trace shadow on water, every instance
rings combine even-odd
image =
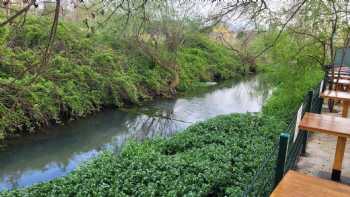
[[[201,88],[195,92],[177,99],[161,100],[157,100],[147,104],[142,107],[123,110],[115,110],[107,109],[93,116],[80,120],[74,121],[65,125],[47,128],[32,136],[25,137],[8,142],[6,148],[0,152],[0,190],[9,189],[28,186],[40,182],[47,181],[65,175],[73,170],[81,163],[97,155],[103,150],[107,149],[118,150],[128,138],[135,138],[140,140],[157,136],[162,136],[167,137],[183,129],[196,122],[204,120],[222,114],[253,112],[257,112],[261,110],[262,105],[270,93],[269,89],[256,77],[234,81],[230,81],[217,85],[205,88]]]

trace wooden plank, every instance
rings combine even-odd
[[[322,92],[320,96],[324,98],[328,98],[336,100],[345,101],[350,101],[350,92],[339,91],[331,90],[324,90],[326,91]]]
[[[328,197],[332,196],[341,197],[350,197],[350,187],[339,183],[327,180],[321,179],[317,177],[305,175],[294,171],[288,171],[288,172],[281,181],[270,196],[271,197],[308,197],[312,196],[323,197]]]
[[[300,124],[299,123],[299,128],[305,130],[313,132],[318,132],[325,133],[331,135],[343,137],[350,137],[350,120],[346,118],[324,115],[312,113],[305,113],[305,114]]]

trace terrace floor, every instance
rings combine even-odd
[[[334,136],[318,133],[309,132],[309,136],[307,145],[306,154],[305,156],[301,156],[297,164],[297,168],[296,170],[305,174],[316,176],[326,179],[330,180],[335,152],[337,138]],[[343,162],[343,166],[341,178],[342,183],[350,185],[350,140],[348,139],[347,141],[345,153]],[[339,104],[335,107],[335,111],[340,113],[329,113],[327,105],[326,99],[322,110],[322,114],[324,114],[341,117]]]

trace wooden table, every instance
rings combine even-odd
[[[336,72],[340,72],[338,71],[343,72],[350,72],[350,68],[346,66],[344,67],[343,65],[342,67],[338,66],[339,67],[334,67],[334,71]],[[332,72],[332,68],[328,70],[330,71],[331,72]]]
[[[346,67],[342,67],[341,70],[339,67],[334,69],[334,74],[336,75],[340,74],[341,75],[349,76],[350,74],[350,68]],[[333,72],[331,68],[329,71],[328,69],[328,75],[332,76]]]
[[[339,91],[331,90],[324,90],[326,91],[322,92],[320,96],[323,98],[325,98],[342,101],[342,117],[347,117],[348,113],[348,109],[350,104],[350,92]]]
[[[337,84],[346,85],[350,85],[350,80],[346,79],[334,79],[333,82]]]
[[[333,79],[333,82],[335,86],[335,90],[341,91],[342,89],[344,92],[344,87],[347,89],[345,89],[346,91],[350,89],[350,80],[348,79]]]
[[[349,71],[335,71],[334,74],[336,75],[340,74],[341,75],[349,76],[350,75]],[[333,73],[334,72],[330,71],[328,73],[331,77]]]
[[[337,78],[350,80],[350,75],[346,75],[342,74],[341,75],[335,74],[334,78],[337,79]],[[329,74],[328,77],[331,78],[332,76],[332,74]]]
[[[350,136],[350,120],[346,118],[312,113],[305,113],[299,125],[299,129],[301,129],[313,132],[318,132],[336,136],[338,137],[337,142],[335,155],[332,172],[332,180],[338,181],[340,180],[342,165],[345,149],[346,141]]]
[[[286,174],[270,196],[271,197],[308,197],[312,196],[319,197],[350,197],[350,187],[339,183],[318,178],[319,177],[310,176],[306,175],[290,170]]]

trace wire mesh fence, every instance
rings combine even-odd
[[[246,197],[267,196],[268,196],[273,189],[274,187],[275,180],[275,176],[276,162],[270,162],[272,161],[276,161],[277,158],[278,146],[274,146],[274,147],[261,164],[257,170],[250,183],[245,189],[242,196]]]

